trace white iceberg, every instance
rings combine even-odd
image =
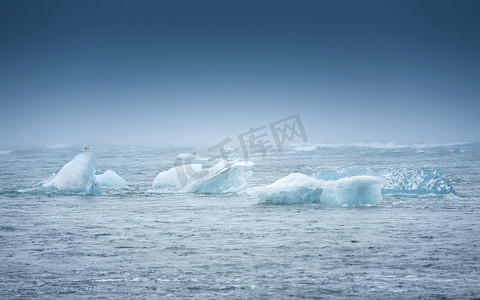
[[[187,164],[185,165],[180,165],[163,172],[161,172],[157,175],[152,184],[153,189],[168,191],[179,191],[183,186],[193,182],[193,181],[199,179],[192,176],[188,176],[187,174],[199,173],[202,169],[202,164]],[[180,177],[183,180],[180,183]]]
[[[170,192],[193,193],[207,193],[211,194],[226,193],[237,193],[243,191],[246,186],[246,181],[253,173],[253,168],[254,164],[251,162],[236,162],[229,164],[222,161],[209,168],[203,168],[201,164],[196,164],[178,165],[166,171],[159,173],[153,182],[152,186],[156,191]]]
[[[253,196],[267,202],[283,204],[306,203],[319,203],[332,206],[353,205],[379,204],[382,198],[381,190],[384,181],[376,177],[372,176],[356,176],[329,181],[321,180],[299,173],[293,173],[269,185],[247,189],[247,192]]]
[[[208,169],[205,176],[186,185],[182,190],[183,192],[198,193],[237,193],[242,191],[245,189],[247,180],[253,173],[253,168],[254,164],[251,162],[236,162],[230,165],[226,166],[222,160],[214,166]]]
[[[93,153],[89,152],[85,152],[79,154],[72,160],[63,166],[59,172],[53,175],[42,184],[42,187],[48,190],[54,190],[71,193],[92,194],[100,194],[101,189],[95,178],[95,166]]]
[[[104,187],[116,189],[124,189],[129,188],[127,183],[125,179],[124,179],[112,170],[108,170],[103,173],[104,174],[95,175],[96,180],[101,187]]]

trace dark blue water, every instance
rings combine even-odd
[[[126,179],[131,189],[119,191],[104,191],[101,195],[91,196],[18,192],[32,187],[58,170],[79,152],[79,147],[15,149],[11,152],[0,152],[0,298],[169,298],[304,298],[451,299],[480,297],[480,144],[460,144],[403,147],[390,145],[322,147],[296,151],[292,149],[280,153],[272,152],[256,162],[255,173],[250,179],[249,186],[268,184],[293,172],[312,173],[319,169],[354,166],[368,168],[376,172],[393,167],[417,168],[441,168],[458,195],[385,195],[379,206],[328,207],[316,204],[277,205],[262,203],[247,194],[225,195],[159,194],[151,192],[151,184],[158,172],[171,168],[177,154],[194,150],[135,147],[95,147],[97,173],[112,169]]]

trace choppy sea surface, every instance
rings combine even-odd
[[[326,145],[291,147],[282,152],[270,151],[264,157],[257,157],[254,173],[247,183],[249,187],[269,184],[294,172],[311,174],[319,170],[357,167],[379,172],[391,168],[417,169],[422,168],[440,169],[458,195],[384,195],[380,205],[334,207],[317,204],[295,204],[285,205],[264,203],[246,193],[222,195],[208,194],[154,193],[151,189],[152,182],[158,173],[171,168],[178,154],[196,151],[205,157],[209,154],[201,149],[182,148],[128,147],[97,146],[93,149],[97,173],[111,169],[123,177],[131,188],[126,190],[104,190],[99,196],[24,192],[54,173],[81,151],[80,146],[59,145],[24,149],[0,149],[0,299],[25,298],[53,299],[64,298],[166,298],[203,299],[219,298],[264,299],[280,298],[437,299],[480,299],[480,143],[438,145],[402,145],[390,144]]]

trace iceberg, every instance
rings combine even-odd
[[[178,191],[182,189],[182,185],[187,185],[198,179],[192,176],[186,176],[192,173],[199,174],[202,170],[202,164],[187,164],[185,165],[180,165],[163,172],[161,172],[157,175],[152,184],[153,189],[167,191]],[[182,178],[183,182],[180,182],[180,178]]]
[[[441,169],[430,169],[410,170],[403,168],[393,168],[381,174],[385,182],[383,189],[383,194],[450,194],[457,195],[447,179],[443,174]]]
[[[208,194],[231,193],[238,193],[245,189],[247,180],[253,173],[253,168],[254,164],[251,162],[235,162],[231,164],[222,161],[209,168],[205,168],[200,164],[195,164],[179,165],[166,171],[159,173],[152,184],[153,189],[157,191],[169,192],[192,193],[204,193]]]
[[[100,194],[101,189],[95,178],[95,166],[93,153],[89,152],[85,152],[79,154],[69,162],[63,166],[59,172],[53,175],[42,184],[42,187],[48,190],[53,190],[71,193],[92,194]]]
[[[208,193],[212,194],[221,193],[237,193],[241,192],[245,189],[247,180],[253,173],[253,169],[254,163],[250,162],[236,162],[227,166],[223,160],[212,167],[208,169],[205,176],[186,185],[182,190],[183,192],[196,193]]]
[[[119,176],[118,174],[111,170],[106,170],[103,174],[95,175],[95,178],[98,183],[101,187],[104,187],[116,189],[125,189],[129,188],[127,183],[126,180]]]
[[[248,189],[247,192],[251,195],[267,202],[279,203],[286,204],[315,202],[319,202],[322,196],[323,190],[319,185],[319,181],[304,174],[298,173],[293,173],[272,183],[272,184],[261,187],[256,187]]]
[[[354,205],[379,204],[382,198],[381,191],[383,181],[377,177],[371,176],[356,176],[329,181],[317,179],[300,173],[293,173],[269,185],[247,189],[247,192],[253,196],[267,202],[282,204],[309,203],[318,203],[331,206]]]
[[[377,175],[373,172],[371,170],[351,167],[336,171],[332,170],[320,171],[314,174],[314,178],[325,180],[338,180],[342,178],[347,178],[355,176],[361,176],[365,175],[378,177],[384,181],[384,186],[382,189],[382,194],[451,194],[456,195],[456,193],[445,176],[443,174],[441,169],[426,169],[412,170],[404,168],[392,168],[382,172]]]

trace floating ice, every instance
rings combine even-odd
[[[101,189],[95,178],[95,166],[93,153],[89,152],[85,152],[79,154],[72,160],[63,166],[59,172],[53,175],[43,183],[42,187],[49,190],[56,190],[71,193],[94,194],[100,194]]]
[[[208,173],[203,177],[198,180],[192,182],[184,187],[182,190],[186,192],[199,193],[237,193],[242,191],[245,189],[247,180],[253,173],[253,168],[254,164],[251,162],[236,162],[228,166],[222,161],[208,169]]]
[[[392,168],[386,171],[381,172],[377,175],[368,169],[356,168],[347,168],[342,170],[336,171],[329,170],[316,172],[314,176],[318,179],[327,180],[336,180],[349,177],[363,175],[376,176],[382,179],[385,183],[382,189],[382,194],[454,194],[455,196],[456,193],[448,181],[443,175],[441,169],[429,169],[411,170],[404,168]]]
[[[447,179],[443,175],[441,169],[430,169],[410,170],[403,168],[395,168],[387,171],[382,174],[385,184],[383,188],[383,193],[386,194],[451,194],[457,195]]]
[[[333,206],[350,205],[379,204],[382,198],[381,191],[383,181],[376,177],[370,176],[355,176],[332,181],[321,180],[299,173],[293,173],[283,178],[278,180],[270,185],[248,189],[247,192],[263,201],[283,204],[304,203],[320,203]]]
[[[188,176],[188,174],[198,174],[202,169],[202,164],[187,164],[185,165],[180,165],[163,172],[159,173],[154,180],[152,186],[154,189],[168,191],[179,191],[182,187],[182,183],[185,185],[199,179],[192,176]],[[180,182],[180,177],[185,182]]]
[[[119,189],[128,188],[127,182],[121,177],[118,174],[111,170],[108,170],[102,174],[96,175],[95,176],[96,179],[98,183],[101,187],[106,187],[115,189]]]
[[[169,192],[196,193],[210,193],[214,194],[221,193],[237,193],[243,191],[246,185],[246,180],[253,174],[252,170],[254,164],[250,162],[236,162],[227,166],[223,160],[210,168],[202,168],[202,164],[196,164],[180,165],[158,174],[152,185],[155,190]]]

